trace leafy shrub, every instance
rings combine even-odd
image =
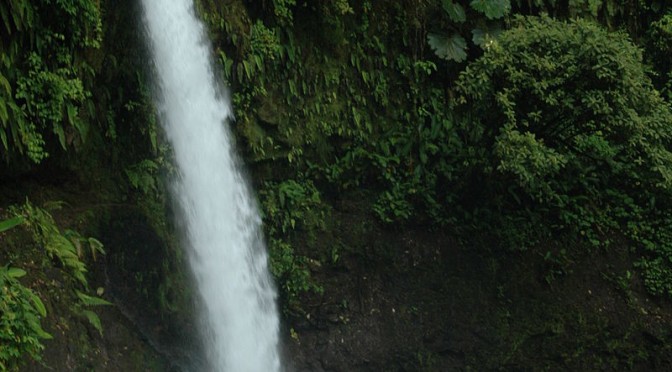
[[[271,271],[278,280],[286,297],[290,308],[298,309],[298,297],[300,293],[308,291],[321,291],[319,287],[312,282],[308,265],[308,258],[296,253],[293,246],[289,243],[297,231],[303,231],[307,236],[309,240],[314,240],[318,232],[324,230],[327,211],[321,200],[320,194],[312,182],[304,180],[288,180],[280,183],[266,182],[261,192],[261,204],[266,226],[268,230]]]
[[[40,318],[46,316],[46,309],[40,298],[33,292],[21,284],[18,279],[26,275],[25,270],[8,266],[0,267],[0,370],[16,370],[25,353],[36,360],[40,360],[43,346],[39,340],[44,339],[51,339],[50,335],[43,330],[40,323]],[[24,219],[18,216],[0,222],[0,233],[4,232],[23,223]]]
[[[127,178],[133,188],[140,191],[145,195],[150,196],[155,196],[159,191],[157,184],[157,176],[160,165],[155,161],[147,159],[143,159],[139,163],[126,167],[125,172]]]
[[[545,17],[516,18],[511,30],[503,33],[497,43],[462,73],[457,84],[459,96],[456,108],[461,117],[460,131],[465,143],[464,174],[470,175],[470,188],[480,190],[485,206],[510,220],[520,217],[523,210],[534,210],[534,224],[581,237],[592,246],[608,246],[610,233],[623,233],[646,252],[642,263],[647,287],[657,294],[671,293],[672,235],[661,233],[665,217],[655,211],[670,208],[672,185],[672,113],[647,76],[640,51],[621,33],[609,33],[593,23],[581,20],[562,22]]]
[[[282,291],[287,302],[284,310],[301,310],[299,298],[300,293],[312,291],[319,292],[323,289],[314,283],[311,277],[306,256],[297,255],[292,245],[280,239],[271,238],[269,241],[269,246],[271,266],[271,271],[280,284]]]
[[[0,268],[0,370],[17,370],[20,362],[25,354],[36,360],[42,359],[40,354],[44,347],[40,340],[53,338],[47,333],[41,328],[40,319],[46,316],[46,308],[38,296],[32,291],[21,284],[18,279],[26,275],[26,271],[13,267],[5,266]]]
[[[99,255],[105,255],[102,242],[92,237],[87,238],[72,230],[61,230],[56,224],[51,214],[44,209],[35,206],[27,200],[24,205],[17,207],[10,207],[10,212],[16,216],[11,221],[18,219],[22,222],[22,226],[32,233],[33,241],[44,249],[45,255],[53,261],[59,263],[68,273],[75,282],[75,286],[88,291],[88,282],[86,277],[87,269],[85,258],[90,257],[95,261]],[[92,326],[102,334],[102,327],[98,316],[92,311],[86,308],[91,306],[110,305],[107,301],[87,294],[75,288],[73,295],[78,299],[71,304],[71,311],[88,320]],[[61,203],[51,203],[58,208]]]
[[[37,3],[24,0],[11,0],[0,4],[0,28],[10,36],[0,36],[0,140],[5,160],[14,159],[27,159],[37,164],[48,156],[48,149],[76,147],[86,140],[92,123],[87,120],[87,115],[92,115],[93,107],[88,105],[93,84],[94,68],[89,64],[91,57],[86,51],[100,46],[102,38],[102,26],[100,10],[100,2],[92,0],[45,0]]]
[[[24,217],[25,221],[24,225],[33,235],[34,241],[43,246],[46,253],[51,259],[57,260],[69,271],[70,275],[86,287],[87,281],[85,275],[87,271],[86,265],[81,259],[84,253],[82,249],[84,244],[90,245],[92,254],[99,253],[104,253],[102,249],[102,243],[91,237],[88,241],[84,239],[77,233],[71,230],[62,233],[54,221],[52,216],[45,210],[34,206],[29,202],[27,202],[20,208],[14,207],[10,209],[14,214]]]
[[[605,200],[605,190],[614,188],[638,195],[668,191],[672,185],[672,154],[668,149],[672,140],[671,114],[646,76],[639,51],[622,33],[608,33],[595,24],[579,20],[568,23],[542,18],[518,18],[514,27],[502,35],[498,44],[467,68],[458,81],[459,108],[469,119],[463,122],[462,129],[472,154],[478,154],[473,165],[480,174],[479,181],[488,184],[501,196],[513,192],[517,198],[564,208],[578,196],[588,197],[593,208],[597,209]]]
[[[281,50],[281,45],[277,33],[273,30],[266,27],[261,21],[258,21],[252,25],[250,32],[250,45],[253,53],[272,61],[277,58]]]
[[[39,55],[32,52],[28,57],[29,70],[27,74],[19,78],[17,82],[16,97],[24,101],[22,109],[34,131],[35,141],[27,144],[27,153],[30,159],[37,163],[48,155],[41,145],[44,143],[41,133],[53,132],[57,137],[60,145],[65,151],[72,140],[74,133],[69,133],[70,140],[66,139],[66,129],[75,128],[78,138],[85,138],[85,124],[80,120],[78,107],[84,100],[86,96],[81,80],[74,76],[75,72],[71,69],[65,68],[59,68],[53,72],[47,68]],[[71,61],[65,60],[64,65],[70,65]]]
[[[312,182],[306,180],[298,181],[292,179],[278,183],[269,182],[265,184],[261,193],[264,216],[268,223],[271,234],[289,234],[295,230],[303,230],[313,234],[324,227],[326,212],[322,203],[320,193]]]

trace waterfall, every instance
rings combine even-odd
[[[268,270],[268,259],[261,230],[261,220],[248,186],[241,172],[233,147],[232,137],[227,126],[231,115],[231,105],[223,89],[216,82],[210,60],[211,54],[204,27],[196,17],[192,0],[142,0],[146,25],[151,45],[158,83],[157,105],[162,125],[173,149],[179,176],[175,183],[176,197],[183,212],[191,259],[190,263],[203,304],[204,328],[202,332],[210,369],[214,371],[239,372],[272,372],[281,370],[278,348],[279,322],[276,306],[276,292]]]

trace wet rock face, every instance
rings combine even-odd
[[[301,300],[306,314],[288,319],[285,344],[288,357],[296,371],[430,371],[475,370],[543,370],[547,369],[588,370],[618,370],[622,369],[666,371],[672,367],[671,340],[672,309],[669,303],[651,300],[640,284],[625,293],[602,273],[619,266],[624,273],[633,258],[629,250],[614,248],[611,252],[585,253],[585,257],[576,257],[567,274],[549,283],[547,263],[542,256],[536,257],[498,251],[494,248],[458,243],[447,234],[416,227],[392,231],[374,223],[367,229],[361,229],[367,216],[348,211],[340,217],[339,236],[347,246],[339,252],[341,258],[335,263],[324,262],[313,268],[313,276],[324,288],[324,294],[312,294]]]
[[[146,218],[140,214],[125,211],[115,213],[108,227],[104,229],[105,233],[101,238],[107,250],[106,280],[116,294],[128,298],[136,298],[135,304],[147,306],[147,300],[153,299],[148,291],[144,291],[143,287],[156,290],[161,284],[161,278],[157,270],[166,256],[164,245],[161,240],[150,226]],[[151,313],[158,312],[158,308],[149,307],[145,309]]]
[[[340,259],[334,263],[325,263],[313,269],[313,276],[324,288],[324,294],[309,296],[302,301],[306,315],[290,319],[288,323],[294,335],[286,340],[288,357],[296,371],[435,371],[459,368],[464,363],[463,351],[450,349],[449,341],[455,321],[449,314],[455,307],[445,279],[452,273],[446,270],[446,258],[458,245],[441,234],[429,234],[425,231],[391,231],[372,223],[368,215],[358,215],[358,211],[347,211],[343,214],[335,213],[340,225],[338,229],[341,241],[348,246],[340,251]]]
[[[189,284],[185,277],[185,268],[179,266],[180,259],[172,246],[158,235],[145,216],[138,212],[123,210],[115,213],[101,238],[107,250],[105,273],[106,284],[115,303],[121,311],[137,328],[139,333],[160,353],[179,370],[192,369],[188,366],[198,365],[200,357],[193,316],[194,310],[190,299]]]

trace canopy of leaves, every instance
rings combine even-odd
[[[562,22],[543,17],[539,18],[517,18],[515,27],[501,35],[498,44],[486,52],[484,56],[468,67],[459,80],[460,108],[471,113],[472,120],[463,129],[472,135],[472,145],[486,149],[480,165],[483,171],[514,180],[531,197],[538,200],[552,200],[562,206],[567,196],[578,193],[599,196],[607,186],[641,190],[668,189],[672,186],[672,154],[669,150],[672,139],[672,116],[646,76],[639,50],[621,33],[609,33],[592,23],[585,21]]]
[[[639,49],[622,33],[610,33],[593,23],[582,20],[563,22],[544,17],[516,18],[511,30],[504,32],[496,43],[462,73],[457,83],[459,95],[457,109],[462,115],[461,134],[466,146],[465,174],[475,175],[471,181],[486,191],[485,202],[498,208],[503,226],[512,221],[525,220],[536,226],[534,235],[551,225],[556,233],[563,231],[574,237],[584,237],[591,246],[609,245],[608,232],[625,235],[645,252],[640,264],[647,289],[656,294],[672,294],[672,239],[668,219],[657,212],[672,206],[672,113],[650,81]],[[518,244],[534,241],[528,233]]]

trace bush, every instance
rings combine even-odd
[[[515,20],[512,29],[502,34],[498,41],[462,73],[457,83],[458,99],[456,110],[461,116],[460,131],[470,158],[465,161],[465,174],[471,175],[471,187],[483,190],[484,199],[490,208],[501,212],[511,220],[523,210],[541,211],[535,223],[583,237],[592,245],[605,245],[614,232],[624,233],[656,257],[665,258],[657,261],[656,273],[669,271],[670,256],[664,248],[670,243],[650,232],[644,236],[627,227],[636,224],[656,225],[655,210],[669,207],[672,182],[672,113],[647,76],[640,52],[623,33],[609,33],[595,24],[582,20],[562,22],[545,17],[520,17]]]
[[[462,126],[470,146],[482,150],[472,152],[482,155],[474,165],[493,182],[511,180],[501,184],[508,188],[513,181],[519,189],[515,192],[538,202],[552,203],[562,208],[570,196],[581,195],[602,199],[605,188],[613,187],[648,193],[669,190],[672,185],[672,154],[668,149],[672,140],[672,116],[646,76],[640,52],[622,33],[609,33],[593,23],[579,20],[567,23],[545,17],[535,18],[517,18],[513,28],[502,35],[498,43],[467,68],[458,81],[459,107],[473,118]]]
[[[325,223],[328,210],[321,200],[320,194],[312,182],[307,180],[290,180],[278,183],[272,182],[265,182],[260,194],[262,210],[269,240],[270,264],[273,274],[279,283],[286,302],[285,310],[300,310],[299,295],[304,292],[313,291],[320,292],[321,288],[313,282],[308,266],[308,258],[297,253],[291,243],[293,239],[299,231],[303,232],[308,240],[303,243],[309,246],[313,245],[318,234],[326,229]]]
[[[21,284],[17,279],[27,274],[23,270],[6,266],[0,268],[0,370],[17,370],[25,353],[36,360],[41,360],[41,352],[44,347],[41,342],[42,339],[51,339],[50,335],[43,330],[40,323],[40,318],[46,316],[46,308],[38,296],[32,291]]]

